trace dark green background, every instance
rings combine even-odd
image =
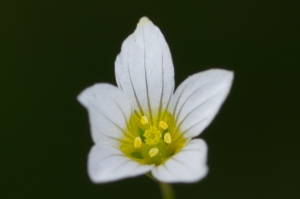
[[[208,163],[211,170],[205,179],[196,184],[174,184],[177,198],[221,199],[300,198],[299,170],[300,166],[299,147],[299,69],[299,8],[295,1],[221,0],[186,1],[104,1],[100,0],[88,1],[0,1],[0,165],[0,198],[50,198],[80,198],[85,199],[114,198],[147,199],[160,197],[158,186],[148,178],[143,176],[108,184],[96,185],[89,180],[86,170],[87,155],[92,144],[86,110],[76,101],[76,96],[85,88],[97,82],[108,82],[115,85],[114,72],[114,61],[120,50],[122,41],[133,32],[139,18],[146,15],[161,29],[169,44],[174,61],[177,85],[191,74],[214,67],[235,70],[235,78],[230,95],[216,118],[200,137],[206,140],[209,146]]]

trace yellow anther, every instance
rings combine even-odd
[[[166,133],[165,133],[164,137],[164,141],[168,144],[170,144],[172,142],[172,138],[170,133],[168,132]]]
[[[141,119],[141,123],[144,125],[148,123],[148,120],[146,116],[142,116]]]
[[[142,142],[142,141],[140,137],[136,137],[134,141],[134,146],[135,148],[139,148],[141,146]]]
[[[158,148],[154,147],[156,148],[151,148],[149,152],[149,156],[152,157],[153,157],[157,155],[159,151]]]
[[[159,124],[160,127],[164,129],[167,129],[168,127],[167,123],[163,121],[160,121]]]

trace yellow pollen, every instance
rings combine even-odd
[[[157,155],[159,151],[158,148],[154,147],[156,148],[151,148],[149,152],[149,156],[152,157],[153,157]]]
[[[168,132],[166,133],[165,133],[164,137],[164,141],[168,144],[170,144],[172,142],[172,138],[170,133]]]
[[[164,129],[167,129],[168,127],[167,123],[163,122],[165,121],[160,121],[159,124],[160,127]]]
[[[141,123],[144,125],[148,123],[148,120],[146,116],[142,116],[141,119]]]
[[[134,141],[134,147],[137,148],[141,147],[142,141],[140,137],[136,137]]]

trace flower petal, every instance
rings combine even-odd
[[[131,95],[135,100],[138,111],[140,115],[145,115],[150,118],[156,116],[156,114],[167,107],[174,90],[174,69],[169,48],[161,31],[147,18],[143,16],[140,20],[134,33],[131,35],[123,42],[121,52],[117,57],[115,63],[115,73],[118,86],[120,88],[125,92]]]
[[[151,165],[142,165],[132,160],[127,157],[117,148],[113,146],[109,145],[99,145],[97,144],[92,147],[89,154],[88,159],[88,173],[91,180],[95,183],[102,183],[119,180],[123,178],[132,177],[140,175],[150,171],[153,166]]]
[[[208,126],[215,116],[219,110],[221,106],[228,94],[233,80],[233,72],[225,70],[219,69],[212,69],[206,71],[195,74],[186,79],[178,88],[175,93],[172,99],[170,110],[173,114],[175,118],[175,121],[180,132],[184,133],[185,137],[189,138],[194,137],[198,135]]]
[[[200,180],[205,177],[208,172],[208,168],[206,164],[207,158],[207,146],[205,142],[201,139],[194,139],[189,141],[185,147],[177,154],[168,160],[162,165],[152,168],[152,174],[157,180],[168,183],[183,182],[191,183],[196,182]]]
[[[108,84],[103,83],[101,84],[96,84],[86,89],[78,96],[78,100],[88,111],[90,124],[91,128],[91,132],[94,143],[107,143],[116,144],[118,143],[118,139],[122,137],[128,120],[133,112],[132,103],[127,95],[115,86]]]

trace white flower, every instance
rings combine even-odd
[[[160,30],[147,18],[143,16],[140,20],[134,33],[123,42],[121,51],[115,62],[115,72],[118,88],[112,85],[104,83],[96,84],[84,90],[78,97],[79,102],[88,110],[92,138],[95,144],[90,151],[88,158],[88,173],[92,181],[96,183],[104,183],[151,172],[152,176],[160,181],[169,183],[178,182],[195,182],[203,178],[208,173],[207,160],[207,144],[201,139],[192,139],[201,133],[212,121],[229,92],[233,78],[233,73],[229,71],[220,69],[213,69],[195,74],[187,78],[177,89],[174,94],[174,69],[169,48]]]

